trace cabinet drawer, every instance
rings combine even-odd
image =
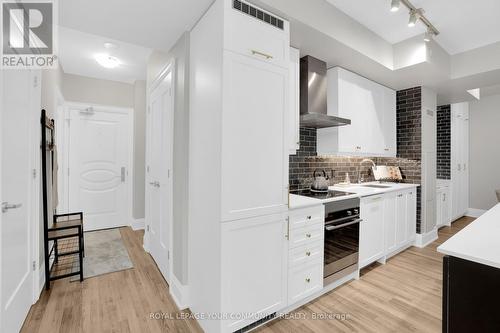
[[[317,260],[323,261],[323,243],[319,241],[317,242],[311,243],[305,246],[295,248],[289,251],[289,267],[293,267],[305,264],[309,264],[314,261],[319,261]]]
[[[290,222],[290,229],[295,229],[319,223],[324,224],[324,209],[323,205],[318,207],[298,210],[295,211],[291,211],[289,216]]]
[[[233,8],[233,1],[226,1],[226,16],[224,36],[224,48],[228,50],[287,68],[289,67],[289,47],[290,43],[289,32],[289,23],[281,18],[272,13],[258,9],[252,5],[256,10],[261,12],[263,17],[269,17],[269,21],[273,23],[280,19],[279,27],[242,12]]]
[[[288,296],[289,304],[293,304],[319,291],[323,286],[323,262],[318,261],[309,265],[305,265],[290,269],[289,271],[288,288]]]
[[[314,224],[314,225],[303,227],[304,228],[292,229],[290,230],[289,245],[290,248],[293,248],[313,243],[322,242],[324,238],[324,224]]]

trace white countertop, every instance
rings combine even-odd
[[[289,208],[292,209],[305,208],[303,207],[313,206],[335,201],[358,197],[363,197],[387,193],[390,192],[414,188],[421,185],[415,184],[370,182],[369,183],[357,184],[352,184],[349,186],[333,186],[329,187],[330,190],[334,190],[353,193],[352,195],[325,199],[318,199],[292,194],[290,194],[289,201]],[[374,185],[372,184],[381,185],[385,185],[390,186],[387,188],[375,188],[365,187],[362,185]]]
[[[488,211],[448,240],[438,247],[438,251],[445,254],[486,265],[498,268],[500,268],[500,204],[498,204]]]

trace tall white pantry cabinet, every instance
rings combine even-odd
[[[198,317],[200,325],[207,332],[232,332],[253,323],[257,316],[265,316],[285,307],[287,300],[287,238],[289,133],[287,129],[289,100],[289,23],[277,16],[239,1],[217,0],[192,30],[190,40],[190,130],[189,263],[190,308]]]

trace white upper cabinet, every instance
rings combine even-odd
[[[300,92],[300,51],[292,47],[290,49],[289,83],[289,101],[288,124],[288,144],[289,154],[294,155],[300,148],[300,98],[299,100]]]
[[[289,68],[290,41],[289,34],[289,23],[276,15],[253,6],[244,2],[225,0],[224,45],[225,49],[275,64],[284,68]]]
[[[341,68],[337,67],[328,70],[328,114],[352,120],[350,125],[335,128],[318,129],[318,153],[335,155],[348,154],[362,156],[377,156],[396,157],[396,92],[375,82]]]

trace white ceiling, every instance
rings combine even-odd
[[[146,79],[146,68],[148,59],[152,51],[151,49],[127,43],[104,37],[62,27],[59,27],[59,59],[65,73],[74,74],[101,79],[132,83],[136,80],[142,80]],[[101,53],[106,53],[118,58],[122,64],[119,67],[110,69],[100,66],[95,59],[95,55]],[[104,42],[112,42],[119,47],[109,50],[104,47]]]
[[[423,8],[426,16],[441,33],[435,40],[449,53],[454,54],[466,51],[500,41],[500,21],[498,17],[500,10],[500,0],[410,0],[410,2],[418,8]],[[422,22],[413,28],[408,28],[408,11],[401,4],[401,9],[394,13],[390,11],[391,0],[325,0],[327,1],[389,42],[393,44],[425,32]]]
[[[207,9],[214,0],[99,0],[64,0],[59,2],[59,21],[60,25],[85,32],[151,48],[168,51],[183,32],[190,29]]]

